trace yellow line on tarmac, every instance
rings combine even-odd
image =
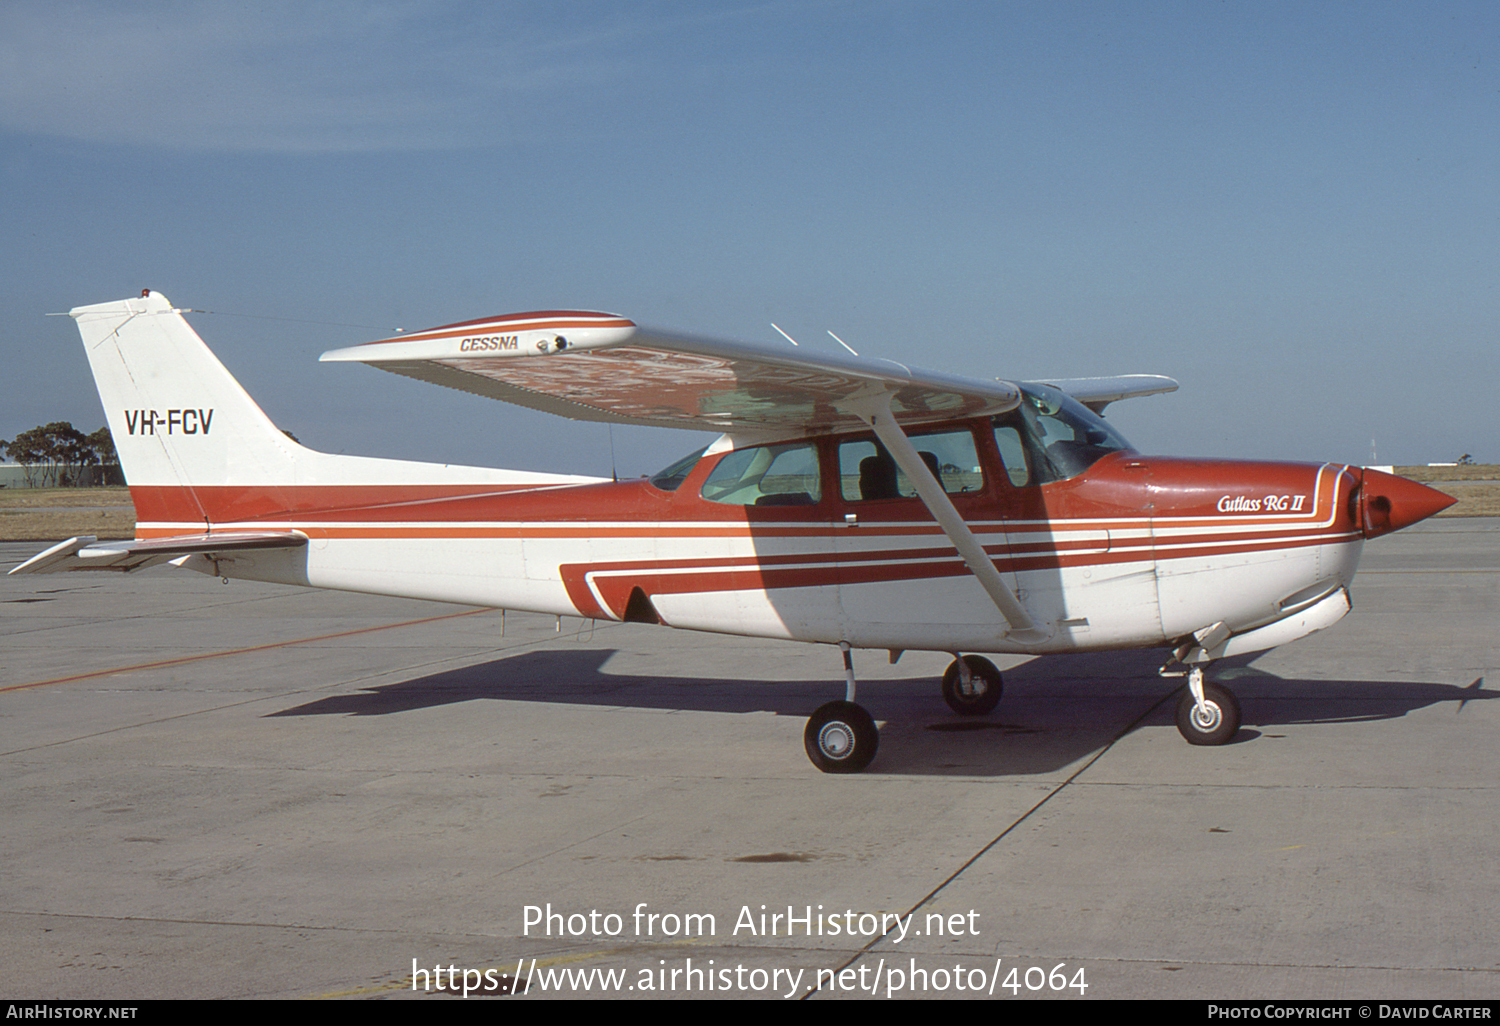
[[[180,657],[95,671],[74,675],[0,687],[2,693],[78,681],[120,673],[158,668],[229,656],[267,651],[278,648],[330,640],[403,627],[414,626],[494,611],[488,608],[480,608],[384,625],[356,629],[287,641]]]

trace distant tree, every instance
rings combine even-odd
[[[1457,461],[1459,465],[1473,465],[1475,461],[1471,454],[1464,454]]]
[[[98,464],[98,457],[88,438],[67,422],[54,422],[19,434],[6,446],[13,459],[26,467],[25,475],[29,486],[64,486],[77,483],[77,468]]]
[[[106,426],[87,436],[86,440],[95,455],[94,465],[110,465],[119,463],[117,452],[112,440],[112,434]]]

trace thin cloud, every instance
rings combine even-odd
[[[319,152],[438,149],[501,141],[555,104],[623,79],[632,72],[625,45],[672,27],[675,19],[610,17],[587,5],[460,5],[389,3],[150,4],[21,2],[0,11],[0,129],[93,142],[204,150],[255,152]]]

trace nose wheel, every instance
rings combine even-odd
[[[1230,690],[1218,684],[1204,681],[1201,667],[1194,667],[1189,673],[1189,683],[1177,705],[1176,720],[1179,731],[1191,745],[1218,745],[1226,743],[1238,732],[1241,722],[1241,712],[1237,699]]]

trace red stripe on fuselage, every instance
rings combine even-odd
[[[873,584],[969,576],[970,570],[953,548],[887,549],[713,559],[647,560],[606,563],[563,563],[558,569],[568,594],[582,615],[622,619],[631,592],[638,587],[649,597],[667,594]],[[1183,547],[1164,556],[1145,545],[1122,551],[1102,551],[1083,541],[1071,552],[1065,542],[1050,551],[1022,553],[1003,545],[984,546],[1000,571],[1011,572],[1097,567],[1166,558],[1190,559],[1256,552],[1271,552],[1356,540],[1358,534],[1329,532],[1291,537],[1261,537],[1249,542],[1242,538]]]

